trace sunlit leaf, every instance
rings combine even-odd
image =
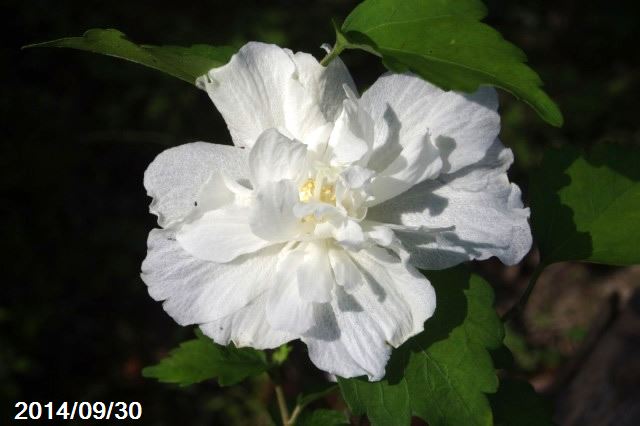
[[[587,154],[571,147],[549,150],[545,155],[541,168],[532,174],[530,189],[530,199],[534,235],[540,248],[542,261],[546,263],[571,260],[578,260],[617,265],[640,264],[640,149],[602,143]]]
[[[114,29],[90,29],[81,37],[72,37],[24,46],[28,48],[37,47],[57,47],[77,49],[116,57],[137,63],[163,72],[193,84],[197,78],[213,68],[224,65],[230,58],[235,51],[232,47],[216,47],[202,44],[194,45],[190,47],[139,45],[127,39],[123,33]]]
[[[383,381],[371,383],[364,379],[340,379],[339,383],[345,400],[354,413],[367,415],[373,425],[409,425],[412,415],[426,420],[431,426],[458,425],[492,425],[492,412],[486,394],[497,391],[498,383],[489,350],[500,347],[503,339],[503,327],[493,308],[493,293],[491,287],[482,279],[460,267],[444,271],[429,271],[428,276],[435,288],[438,301],[436,313],[425,325],[425,331],[394,351],[387,369],[387,375]]]
[[[367,0],[356,7],[347,18],[339,31],[335,48],[337,53],[345,48],[360,48],[379,55],[386,66],[393,71],[401,72],[409,70],[446,90],[475,91],[480,85],[492,85],[508,91],[531,106],[546,121],[555,126],[562,126],[563,118],[558,107],[541,88],[542,82],[536,72],[526,65],[526,56],[520,49],[503,39],[497,31],[480,21],[486,14],[486,9],[481,0]]]
[[[279,347],[272,353],[271,358],[272,362],[278,365],[282,365],[287,359],[289,355],[292,350],[292,346],[285,344]]]
[[[157,365],[145,368],[142,373],[144,377],[155,378],[162,382],[175,383],[185,386],[210,379],[217,379],[220,385],[226,386],[235,384],[250,376],[259,374],[267,370],[269,366],[263,352],[249,348],[236,348],[232,346],[225,347],[217,344],[201,333],[197,333],[197,338],[183,343]]]

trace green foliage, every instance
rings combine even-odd
[[[296,426],[333,426],[348,425],[349,423],[348,419],[344,413],[332,410],[324,409],[319,409],[314,411],[303,412],[296,422]]]
[[[388,365],[386,379],[372,384],[364,379],[340,379],[339,383],[345,400],[355,414],[367,414],[373,425],[409,425],[412,415],[423,418],[432,426],[459,424],[470,425],[492,425],[492,413],[486,394],[497,391],[498,383],[489,350],[501,347],[503,337],[503,327],[493,308],[493,293],[491,288],[482,278],[471,274],[463,267],[442,271],[429,271],[428,276],[436,290],[438,301],[435,316],[426,322],[424,332],[410,340],[394,352]]]
[[[640,237],[640,150],[609,144],[597,145],[588,155],[571,147],[547,151],[540,169],[532,175],[530,189],[530,200],[532,212],[533,231],[541,251],[542,261],[547,264],[560,261],[578,260],[617,265],[627,265],[640,263],[640,250],[638,246]]]
[[[364,379],[339,379],[340,387],[344,398],[352,412],[356,414],[366,414],[373,425],[410,425],[412,410],[406,375],[396,383],[392,383],[388,380],[371,383]],[[389,370],[392,365],[388,365]]]
[[[289,355],[292,350],[292,346],[288,344],[284,344],[276,349],[272,354],[271,357],[272,362],[277,365],[282,365],[287,359]]]
[[[493,408],[494,418],[494,424],[497,426],[509,426],[513,425],[526,426],[553,426],[551,405],[539,395],[534,390],[529,383],[519,380],[506,379],[500,382],[500,386],[497,393],[489,397]]]
[[[320,399],[326,396],[336,390],[339,386],[332,384],[323,384],[323,389],[315,392],[304,395],[298,395],[297,405],[303,408],[315,401]]]
[[[123,33],[114,29],[90,29],[81,37],[72,37],[24,46],[28,48],[35,47],[60,47],[77,49],[112,56],[130,61],[161,71],[190,83],[194,84],[196,79],[211,69],[226,64],[235,50],[230,47],[216,47],[202,44],[194,45],[190,47],[139,45],[129,41]]]
[[[398,72],[409,70],[446,90],[475,91],[480,85],[493,85],[508,91],[528,104],[546,121],[555,126],[562,126],[563,118],[558,107],[541,88],[542,82],[538,75],[525,64],[526,56],[519,48],[504,40],[498,32],[480,21],[486,16],[486,8],[480,0],[366,0],[353,10],[337,33],[337,39],[332,57],[346,48],[362,49],[381,56],[383,62],[390,70]]]
[[[177,348],[171,351],[170,355],[155,366],[147,367],[142,371],[143,377],[155,378],[162,382],[175,383],[185,386],[206,380],[216,378],[221,386],[226,386],[236,384],[248,377],[256,375],[266,371],[269,367],[265,354],[261,351],[248,348],[236,348],[232,345],[225,347],[217,344],[198,331],[197,338],[183,343]]]

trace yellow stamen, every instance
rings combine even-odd
[[[307,202],[311,200],[314,194],[315,188],[315,183],[314,179],[307,179],[301,186],[299,190],[299,199],[303,202]]]
[[[317,222],[316,218],[314,214],[310,214],[303,217],[302,220],[303,223],[315,223]]]
[[[331,185],[324,185],[321,189],[320,196],[320,200],[323,202],[331,204],[335,204],[336,197],[335,190],[335,186]]]
[[[309,178],[299,187],[299,198],[301,202],[308,202],[315,198],[317,200],[326,203],[335,205],[336,197],[334,185],[326,184],[321,186],[316,193],[316,180]]]

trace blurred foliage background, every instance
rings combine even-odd
[[[146,235],[156,222],[149,212],[141,175],[154,156],[168,147],[191,141],[231,142],[223,121],[204,92],[176,79],[131,63],[69,50],[19,50],[24,44],[77,35],[92,27],[118,28],[135,41],[157,44],[241,44],[249,40],[267,41],[322,56],[320,44],[334,41],[330,18],[343,19],[357,2],[333,0],[222,1],[165,1],[105,2],[34,0],[1,2],[3,21],[1,82],[0,197],[3,284],[0,293],[0,412],[14,414],[15,401],[141,401],[144,421],[150,424],[269,424],[268,413],[274,410],[272,388],[261,378],[232,389],[220,389],[212,382],[183,389],[140,378],[140,368],[154,363],[181,341],[193,337],[192,330],[177,326],[147,294],[138,272],[146,250]],[[546,125],[527,106],[503,93],[503,140],[517,155],[511,177],[524,188],[545,147],[567,143],[586,146],[605,140],[640,145],[638,107],[640,72],[635,46],[640,38],[637,10],[633,1],[521,0],[489,0],[489,23],[527,52],[531,66],[541,74],[549,94],[562,106],[566,124],[561,130]],[[593,290],[593,281],[622,272],[616,269],[577,266],[548,276],[526,313],[511,326],[508,339],[516,357],[516,371],[537,383],[571,358],[577,345],[586,334],[601,291]],[[491,261],[475,267],[495,283],[499,309],[505,310],[517,297],[535,259],[535,252],[520,267],[505,268]],[[301,387],[314,387],[325,381],[320,373],[312,375],[303,347],[295,347],[293,365],[286,370],[292,397]],[[363,90],[384,71],[375,59],[357,51],[342,55]],[[565,293],[570,304],[587,293],[590,303],[550,308]],[[627,271],[629,286],[637,285],[639,274]],[[341,404],[334,396],[320,404]]]

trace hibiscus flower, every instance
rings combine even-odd
[[[307,346],[311,361],[322,370],[344,377],[367,375],[371,381],[382,379],[391,350],[420,332],[435,310],[436,296],[430,283],[416,268],[441,269],[469,260],[496,256],[507,264],[518,263],[530,248],[529,210],[523,207],[519,188],[509,182],[506,172],[514,156],[498,139],[500,124],[496,91],[484,87],[472,94],[446,92],[409,73],[382,75],[360,98],[348,70],[338,58],[325,68],[312,56],[261,43],[248,43],[224,66],[213,69],[198,79],[198,86],[208,93],[228,125],[234,146],[197,142],[169,149],[160,154],[146,170],[144,184],[153,200],[149,210],[158,216],[160,228],[150,231],[147,255],[142,266],[142,277],[154,299],[164,302],[164,309],[181,325],[197,324],[215,343],[266,349],[300,338]]]

